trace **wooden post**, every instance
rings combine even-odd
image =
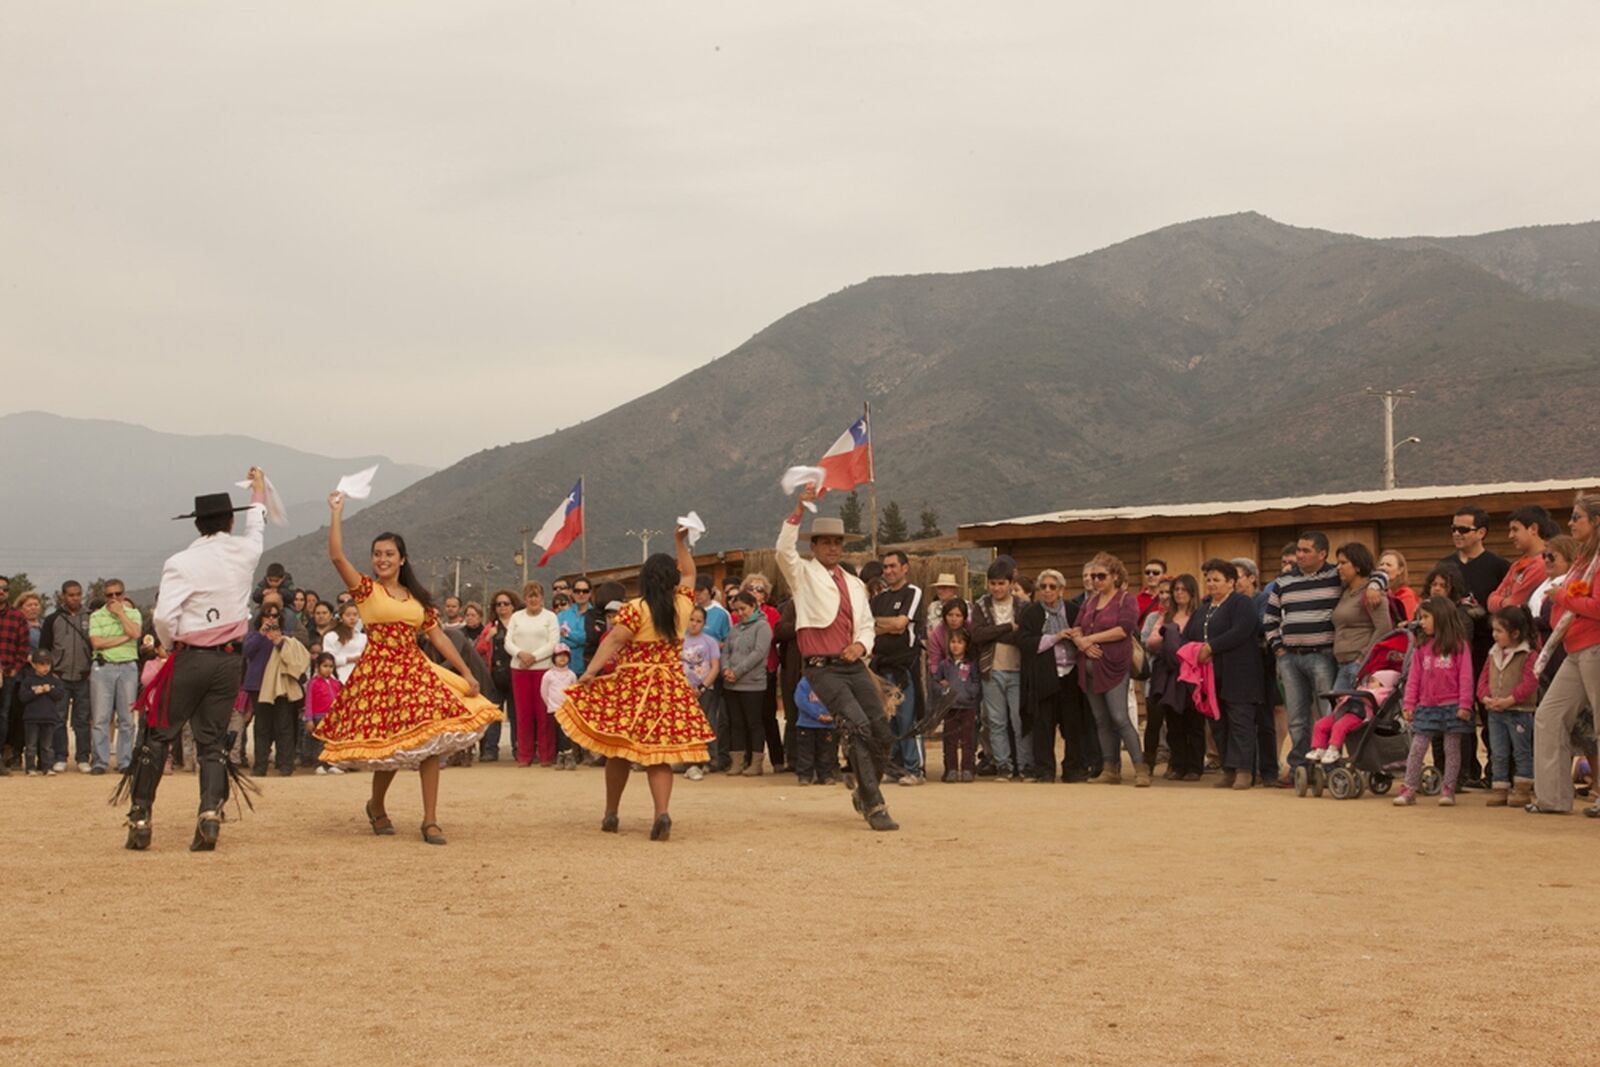
[[[580,531],[580,572],[587,577],[587,531],[589,524],[589,508],[588,495],[585,476],[580,473],[579,486],[579,494],[582,511],[582,527]]]

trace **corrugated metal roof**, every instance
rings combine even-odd
[[[1310,496],[1236,501],[1162,504],[1081,509],[973,523],[962,524],[961,529],[979,529],[997,526],[1211,516],[1358,504],[1376,504],[1400,501],[1423,501],[1441,499],[1460,501],[1497,494],[1575,491],[1600,485],[1598,478],[1583,480],[1558,480],[1447,486],[1431,486],[1385,490],[1351,491]]]

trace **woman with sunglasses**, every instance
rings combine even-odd
[[[1571,731],[1583,707],[1600,708],[1600,599],[1594,588],[1600,556],[1600,496],[1578,496],[1571,514],[1569,528],[1580,549],[1564,579],[1549,591],[1554,629],[1551,642],[1567,655],[1541,698],[1535,716],[1535,802],[1526,806],[1529,812],[1565,814],[1572,810],[1573,792]],[[1585,812],[1600,817],[1600,807]]]
[[[1100,754],[1105,762],[1096,783],[1121,784],[1121,748],[1125,746],[1134,763],[1135,787],[1150,787],[1151,777],[1136,728],[1130,716],[1128,693],[1131,675],[1133,634],[1137,631],[1139,611],[1138,598],[1126,588],[1127,573],[1119,558],[1102,552],[1092,559],[1084,574],[1089,587],[1075,626],[1066,631],[1076,646],[1081,669],[1079,683],[1086,696],[1098,730]]]
[[[498,697],[504,720],[510,723],[512,752],[516,750],[517,725],[512,685],[511,658],[505,647],[504,641],[512,616],[523,606],[516,594],[506,588],[492,594],[490,606],[493,621],[484,627],[478,638],[476,648],[480,656],[489,666],[491,681]],[[503,726],[501,720],[491,723],[480,742],[480,761],[497,762]]]

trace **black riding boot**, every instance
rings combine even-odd
[[[154,800],[164,769],[168,745],[146,731],[140,737],[129,769],[131,800],[127,823],[128,827],[127,848],[133,850],[146,850],[151,842],[151,826]]]

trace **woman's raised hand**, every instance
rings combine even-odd
[[[336,490],[329,494],[328,501],[331,511],[335,514],[342,514],[342,510],[344,505],[345,496],[343,492]]]

